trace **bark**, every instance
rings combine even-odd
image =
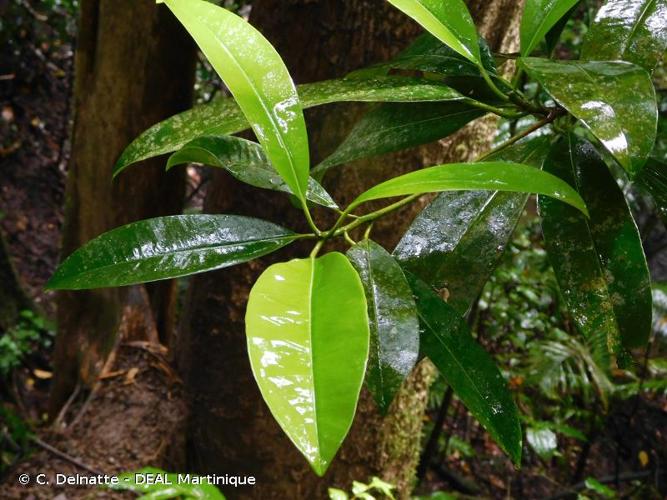
[[[429,362],[421,363],[405,384],[388,417],[381,418],[367,393],[363,391],[353,428],[325,478],[317,478],[279,428],[262,401],[248,364],[243,321],[248,291],[259,274],[269,263],[307,254],[307,248],[295,246],[258,262],[194,278],[178,346],[179,367],[192,398],[188,440],[191,468],[202,473],[224,473],[257,476],[257,487],[229,493],[232,498],[326,498],[326,488],[334,485],[348,490],[353,479],[365,481],[375,474],[398,486],[401,499],[409,496],[418,460],[421,429],[433,367]],[[390,57],[409,42],[420,30],[397,11],[381,0],[346,1],[280,0],[256,0],[250,20],[276,45],[298,83],[340,76],[356,68]],[[356,163],[326,176],[326,187],[343,204],[372,183],[435,162],[471,159],[488,146],[496,123],[484,119],[439,144]],[[235,213],[270,219],[289,227],[304,230],[301,214],[280,194],[252,189],[239,184],[217,170],[206,201],[205,211]],[[312,154],[315,162],[333,150],[359,116],[362,106],[336,105],[307,113]],[[510,51],[516,48],[504,41],[516,36],[515,24],[520,3],[508,0],[476,1],[472,9],[497,50]],[[417,204],[376,225],[372,238],[391,249],[421,206]]]
[[[33,309],[34,305],[24,292],[21,286],[10,257],[3,233],[0,230],[0,333],[4,332],[11,328],[17,321],[21,310],[26,309]]]
[[[147,127],[191,105],[195,62],[194,44],[165,7],[156,5],[153,0],[83,0],[80,9],[79,31],[75,64],[73,143],[69,167],[62,248],[62,255],[66,256],[92,238],[118,225],[153,216],[178,213],[181,209],[184,189],[183,170],[164,173],[163,160],[150,161],[125,173],[112,183],[112,166],[126,145]],[[58,334],[55,353],[55,379],[50,402],[50,411],[53,416],[78,380],[91,385],[114,344],[127,292],[121,289],[61,293],[58,297]],[[159,326],[167,324],[169,319],[164,313],[170,309],[171,284],[149,287]]]

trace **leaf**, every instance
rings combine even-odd
[[[589,208],[590,220],[563,204],[539,196],[539,205],[546,248],[566,304],[577,327],[592,344],[593,352],[599,359],[604,359],[604,352],[618,353],[621,343],[626,347],[635,347],[645,344],[651,331],[651,297],[650,278],[638,231],[622,192],[602,160],[590,143],[571,134],[554,146],[544,166],[545,170],[576,186]]]
[[[580,62],[576,61],[556,62],[538,58],[523,58],[518,61],[532,77],[536,79],[555,100],[581,121],[592,132],[631,175],[638,173],[652,149],[656,138],[657,110],[655,91],[649,75],[641,68],[632,64],[618,61],[610,62]]]
[[[462,0],[387,0],[394,6],[412,18],[439,40],[463,56],[476,64],[481,65],[481,58],[478,43],[478,36],[474,23],[466,6]]]
[[[667,0],[608,0],[599,10],[594,21],[584,39],[581,58],[589,60],[624,60],[639,65],[649,72],[653,71],[663,56],[667,45]]]
[[[448,303],[462,314],[466,314],[479,295],[499,261],[522,213],[529,195],[524,193],[513,193],[494,191],[466,191],[440,194],[418,215],[401,239],[393,253],[403,267],[436,289],[448,288]],[[548,137],[538,137],[523,143],[517,144],[496,155],[493,159],[515,161],[540,168],[548,150],[550,141]]]
[[[182,474],[168,473],[159,469],[148,467],[136,471],[118,475],[118,483],[110,486],[111,490],[120,491],[128,490],[138,494],[144,494],[139,498],[152,499],[183,498],[187,500],[195,499],[206,500],[225,500],[224,496],[217,487],[211,484],[207,477],[188,474]],[[185,478],[188,480],[179,480]]]
[[[521,53],[524,57],[530,55],[533,51],[549,32],[580,0],[526,0],[520,28]]]
[[[358,196],[350,205],[351,209],[367,201],[391,197],[432,192],[476,190],[488,190],[543,194],[571,205],[587,215],[586,206],[577,192],[569,185],[557,177],[529,166],[510,162],[496,161],[494,162],[466,163],[453,163],[426,168],[393,178],[375,186]]]
[[[643,189],[650,194],[663,221],[667,221],[667,163],[656,158],[650,157],[646,164],[636,179],[637,184]]]
[[[550,460],[555,454],[557,452],[558,442],[556,434],[551,430],[547,428],[533,428],[531,427],[526,430],[526,440],[528,443],[538,456],[544,460]]]
[[[303,112],[295,86],[280,56],[267,40],[253,27],[240,17],[225,9],[203,0],[164,0],[164,2],[185,27],[227,86],[252,127],[272,164],[298,198],[304,200],[310,170],[308,140]]]
[[[231,173],[237,179],[255,187],[293,194],[290,188],[273,168],[260,145],[254,142],[232,136],[203,136],[188,143],[170,157],[167,164],[167,169],[180,164],[196,162],[224,169]],[[306,198],[310,201],[329,208],[337,208],[337,204],[318,182],[309,177]]]
[[[73,290],[122,286],[190,275],[246,262],[270,253],[292,242],[300,236],[288,230],[268,222],[243,216],[223,215],[183,215],[149,219],[129,224],[112,230],[99,236],[74,252],[59,266],[47,284],[46,289],[64,289]]]
[[[251,367],[262,394],[276,420],[318,475],[324,474],[351,426],[365,372],[369,346],[369,333],[367,307],[362,284],[357,273],[344,255],[334,252],[317,259],[297,259],[269,267],[260,277],[251,291],[246,314],[246,331]]]
[[[240,109],[233,99],[221,98],[208,104],[199,106],[171,117],[151,127],[144,132],[125,149],[114,168],[114,177],[130,165],[139,161],[177,150],[185,144],[201,136],[226,135],[239,132],[249,127],[248,123]],[[452,90],[441,83],[422,79],[399,77],[386,77],[367,80],[339,79],[301,85],[298,88],[302,106],[308,108],[342,101],[369,102],[403,102],[463,99]]]
[[[422,330],[421,337],[421,351],[436,365],[446,382],[472,414],[486,429],[494,439],[510,456],[515,464],[519,464],[521,459],[522,437],[518,411],[506,383],[492,359],[472,337],[465,322],[456,310],[444,301],[426,285],[411,274],[406,273],[411,285],[417,301],[417,306]]]
[[[369,111],[353,128],[347,137],[333,153],[312,170],[313,177],[320,178],[330,168],[356,160],[388,153],[430,143],[447,136],[458,130],[471,121],[484,115],[485,112],[461,102],[444,102],[433,104],[383,104]]]
[[[364,287],[368,309],[370,332],[370,348],[366,383],[380,410],[385,414],[404,380],[412,370],[418,358],[419,350],[419,323],[415,304],[409,285],[401,268],[391,255],[383,248],[373,241],[365,240],[348,249],[347,256],[359,274]]]
[[[599,481],[591,477],[587,477],[584,483],[587,489],[591,490],[600,495],[604,498],[616,498],[617,494],[615,490],[603,484]]]

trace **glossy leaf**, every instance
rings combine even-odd
[[[235,101],[229,98],[221,98],[208,104],[199,106],[171,117],[151,127],[144,132],[127,147],[113,168],[116,176],[129,165],[142,160],[177,150],[185,144],[201,136],[226,135],[239,132],[249,127],[248,123]],[[329,80],[315,83],[300,85],[298,90],[303,108],[308,108],[338,102],[412,102],[462,99],[463,97],[442,83],[421,79],[401,77],[381,77],[367,80],[343,79]]]
[[[421,350],[437,367],[445,380],[462,402],[487,430],[494,439],[510,456],[516,464],[520,463],[522,443],[522,437],[518,411],[506,383],[491,357],[472,337],[466,323],[455,309],[444,301],[424,283],[408,273],[407,275],[416,298],[421,327]]]
[[[369,111],[352,129],[348,136],[331,155],[313,169],[312,173],[317,178],[333,167],[363,158],[375,156],[434,142],[455,132],[471,121],[484,115],[484,112],[463,102],[446,102],[431,104],[383,104]]]
[[[544,166],[546,170],[575,185],[586,202],[590,212],[590,220],[569,207],[546,198],[539,197],[539,206],[546,247],[565,301],[575,323],[584,336],[591,341],[595,353],[603,356],[606,352],[618,353],[622,342],[625,347],[641,346],[647,341],[651,327],[651,299],[650,278],[638,231],[622,192],[602,160],[590,143],[572,135],[555,145]]]
[[[246,331],[251,367],[264,399],[280,426],[320,476],[326,471],[351,426],[364,376],[369,348],[369,331],[366,300],[359,276],[345,256],[339,253],[330,253],[320,258],[299,259],[273,265],[262,274],[251,291],[246,314]]]
[[[260,188],[280,191],[293,194],[290,188],[273,168],[260,145],[254,142],[232,136],[206,136],[191,141],[169,158],[167,165],[167,170],[179,164],[190,163],[199,163],[225,169],[239,180],[253,186]],[[318,182],[309,177],[306,198],[310,201],[329,208],[337,208],[337,204]]]
[[[389,180],[375,186],[363,193],[351,203],[351,207],[355,207],[367,201],[391,197],[432,192],[475,190],[505,191],[543,194],[564,202],[587,214],[586,206],[578,193],[568,184],[557,177],[529,166],[510,162],[496,161],[494,162],[468,163],[457,163],[435,166],[415,171]]]
[[[481,58],[478,43],[478,36],[474,23],[466,6],[462,0],[387,0],[393,5],[412,18],[431,34],[463,56],[477,64],[481,64]]]
[[[203,0],[163,0],[193,37],[204,54],[230,90],[259,140],[272,164],[299,199],[305,199],[310,165],[307,132],[302,108],[295,86],[281,58],[271,44],[253,27],[240,17],[225,9]]]
[[[638,185],[643,189],[650,194],[660,215],[663,219],[663,221],[667,221],[667,161],[662,161],[656,158],[651,157],[636,179]]]
[[[57,269],[47,284],[47,289],[67,289],[71,290],[122,286],[184,276],[230,266],[255,259],[283,247],[296,239],[297,235],[288,230],[268,222],[243,216],[221,215],[183,215],[149,219],[133,223],[114,229],[95,238],[69,256]]]
[[[462,314],[467,313],[479,295],[499,261],[522,213],[529,194],[494,191],[464,191],[440,194],[417,216],[394,250],[394,255],[404,267],[431,286],[438,289],[447,288],[448,303]],[[520,143],[497,154],[493,159],[519,162],[540,168],[549,149],[550,137],[538,137],[524,143]]]
[[[419,323],[415,304],[410,287],[401,268],[394,258],[382,247],[373,241],[365,240],[352,247],[346,254],[361,277],[367,299],[370,331],[370,347],[366,383],[380,410],[385,414],[404,380],[415,365],[419,352]]]
[[[135,472],[131,472],[118,475],[118,483],[109,487],[114,491],[130,491],[142,495],[139,499],[165,499],[204,500],[225,500],[224,496],[217,487],[210,483],[207,477],[190,474],[187,481],[179,480],[179,476],[185,476],[185,474],[168,473],[157,468],[146,467]]]
[[[600,9],[585,38],[582,50],[582,59],[597,60],[625,60],[641,66],[648,71],[652,72],[663,56],[667,45],[667,0],[608,0]]]
[[[632,64],[618,61],[612,62],[557,62],[536,58],[523,58],[518,61],[534,79],[540,82],[548,93],[587,127],[631,175],[635,175],[641,168],[652,149],[656,138],[657,110],[655,91],[649,75],[641,68]]]
[[[549,32],[580,0],[526,0],[520,28],[521,54],[525,56],[529,55],[545,37]]]

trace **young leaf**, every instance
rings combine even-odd
[[[307,460],[318,475],[325,473],[351,426],[364,376],[369,348],[369,331],[366,301],[362,284],[357,273],[344,255],[334,252],[319,258],[297,259],[269,267],[259,278],[250,293],[246,315],[247,344],[252,370],[263,397],[280,426]]]
[[[330,168],[356,160],[388,153],[433,142],[449,135],[458,130],[471,121],[484,115],[484,112],[463,102],[445,102],[433,104],[383,104],[369,111],[352,129],[347,137],[332,154],[313,169],[312,174],[319,179]]]
[[[651,329],[651,300],[650,278],[638,231],[622,192],[604,163],[591,144],[571,134],[554,146],[544,166],[546,170],[577,186],[590,211],[590,220],[569,207],[539,196],[539,205],[546,247],[565,301],[576,324],[584,336],[592,341],[594,352],[603,360],[605,352],[618,353],[621,342],[626,347],[642,346],[647,340]]]
[[[309,158],[308,141],[302,107],[296,89],[282,60],[270,43],[253,27],[240,17],[225,9],[203,0],[163,0],[186,28],[234,96],[241,110],[246,117],[274,167],[299,199],[305,200],[309,171]]]
[[[389,180],[375,186],[357,197],[349,206],[353,208],[367,201],[397,196],[446,191],[485,190],[543,194],[564,202],[587,214],[586,206],[578,193],[568,184],[557,177],[529,166],[510,162],[497,161],[477,163],[457,163],[435,166],[415,171]]]
[[[526,56],[530,55],[547,34],[558,22],[565,15],[577,4],[579,0],[526,0],[520,28],[521,55]]]
[[[232,136],[206,136],[194,140],[188,143],[170,157],[167,164],[167,170],[179,164],[196,162],[224,169],[231,173],[237,179],[248,184],[259,188],[279,191],[293,194],[290,188],[273,168],[260,145],[254,142]],[[309,178],[306,198],[310,201],[329,208],[337,208],[337,204],[320,184],[312,178]]]
[[[667,0],[608,0],[600,9],[584,40],[581,58],[587,60],[625,60],[641,66],[650,73],[662,58],[667,47]]]
[[[69,256],[57,269],[47,284],[46,289],[64,289],[73,290],[122,286],[184,276],[225,267],[252,260],[272,252],[294,241],[298,236],[288,230],[268,222],[247,217],[227,215],[182,215],[149,219],[133,223],[114,229],[95,238]]]
[[[478,36],[474,23],[466,6],[462,0],[387,0],[393,5],[416,21],[434,36],[460,54],[476,64],[481,65],[481,58],[478,43]]]
[[[201,136],[234,134],[248,128],[248,123],[242,112],[234,100],[229,98],[220,98],[208,104],[202,105],[171,117],[151,127],[144,132],[125,149],[114,168],[114,176],[135,162],[177,150],[185,144]],[[423,79],[400,77],[381,77],[368,80],[338,79],[300,85],[298,90],[303,108],[308,108],[338,102],[399,102],[442,101],[461,99],[461,95],[441,83]]]
[[[491,357],[473,339],[465,322],[457,311],[443,300],[424,283],[408,273],[408,277],[417,301],[418,312],[422,330],[421,335],[421,350],[437,367],[447,383],[468,409],[512,459],[518,465],[521,459],[522,437],[518,411],[506,383]]]
[[[641,169],[655,142],[658,116],[655,91],[648,73],[640,67],[624,62],[582,62],[576,61],[558,62],[537,58],[523,58],[518,61],[532,77],[536,79],[555,100],[581,121],[591,131],[630,174],[634,175]]]
[[[346,254],[360,275],[367,299],[370,331],[370,343],[369,360],[366,383],[380,410],[385,414],[404,380],[415,365],[419,352],[419,323],[414,298],[401,268],[391,255],[383,248],[373,241],[365,240],[352,247]]]
[[[447,302],[462,314],[466,314],[479,295],[499,261],[522,213],[529,195],[524,193],[517,193],[493,191],[465,191],[440,194],[417,216],[396,247],[394,254],[403,267],[431,286],[438,289],[447,288],[448,294]],[[495,155],[492,159],[518,162],[541,168],[550,144],[550,138],[543,136],[513,146]]]

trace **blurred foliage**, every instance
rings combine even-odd
[[[0,404],[0,479],[16,462],[21,457],[23,452],[28,446],[30,438],[32,434],[28,426],[20,416],[8,405],[4,404]]]
[[[24,310],[20,314],[17,324],[0,337],[0,379],[7,379],[12,370],[19,366],[26,356],[43,348],[50,349],[55,335],[55,327],[49,321],[29,310]]]
[[[328,492],[330,500],[366,500],[387,499],[394,500],[395,498],[393,491],[396,487],[376,477],[372,477],[368,484],[357,481],[353,481],[351,493],[345,491],[337,488],[329,488]]]

